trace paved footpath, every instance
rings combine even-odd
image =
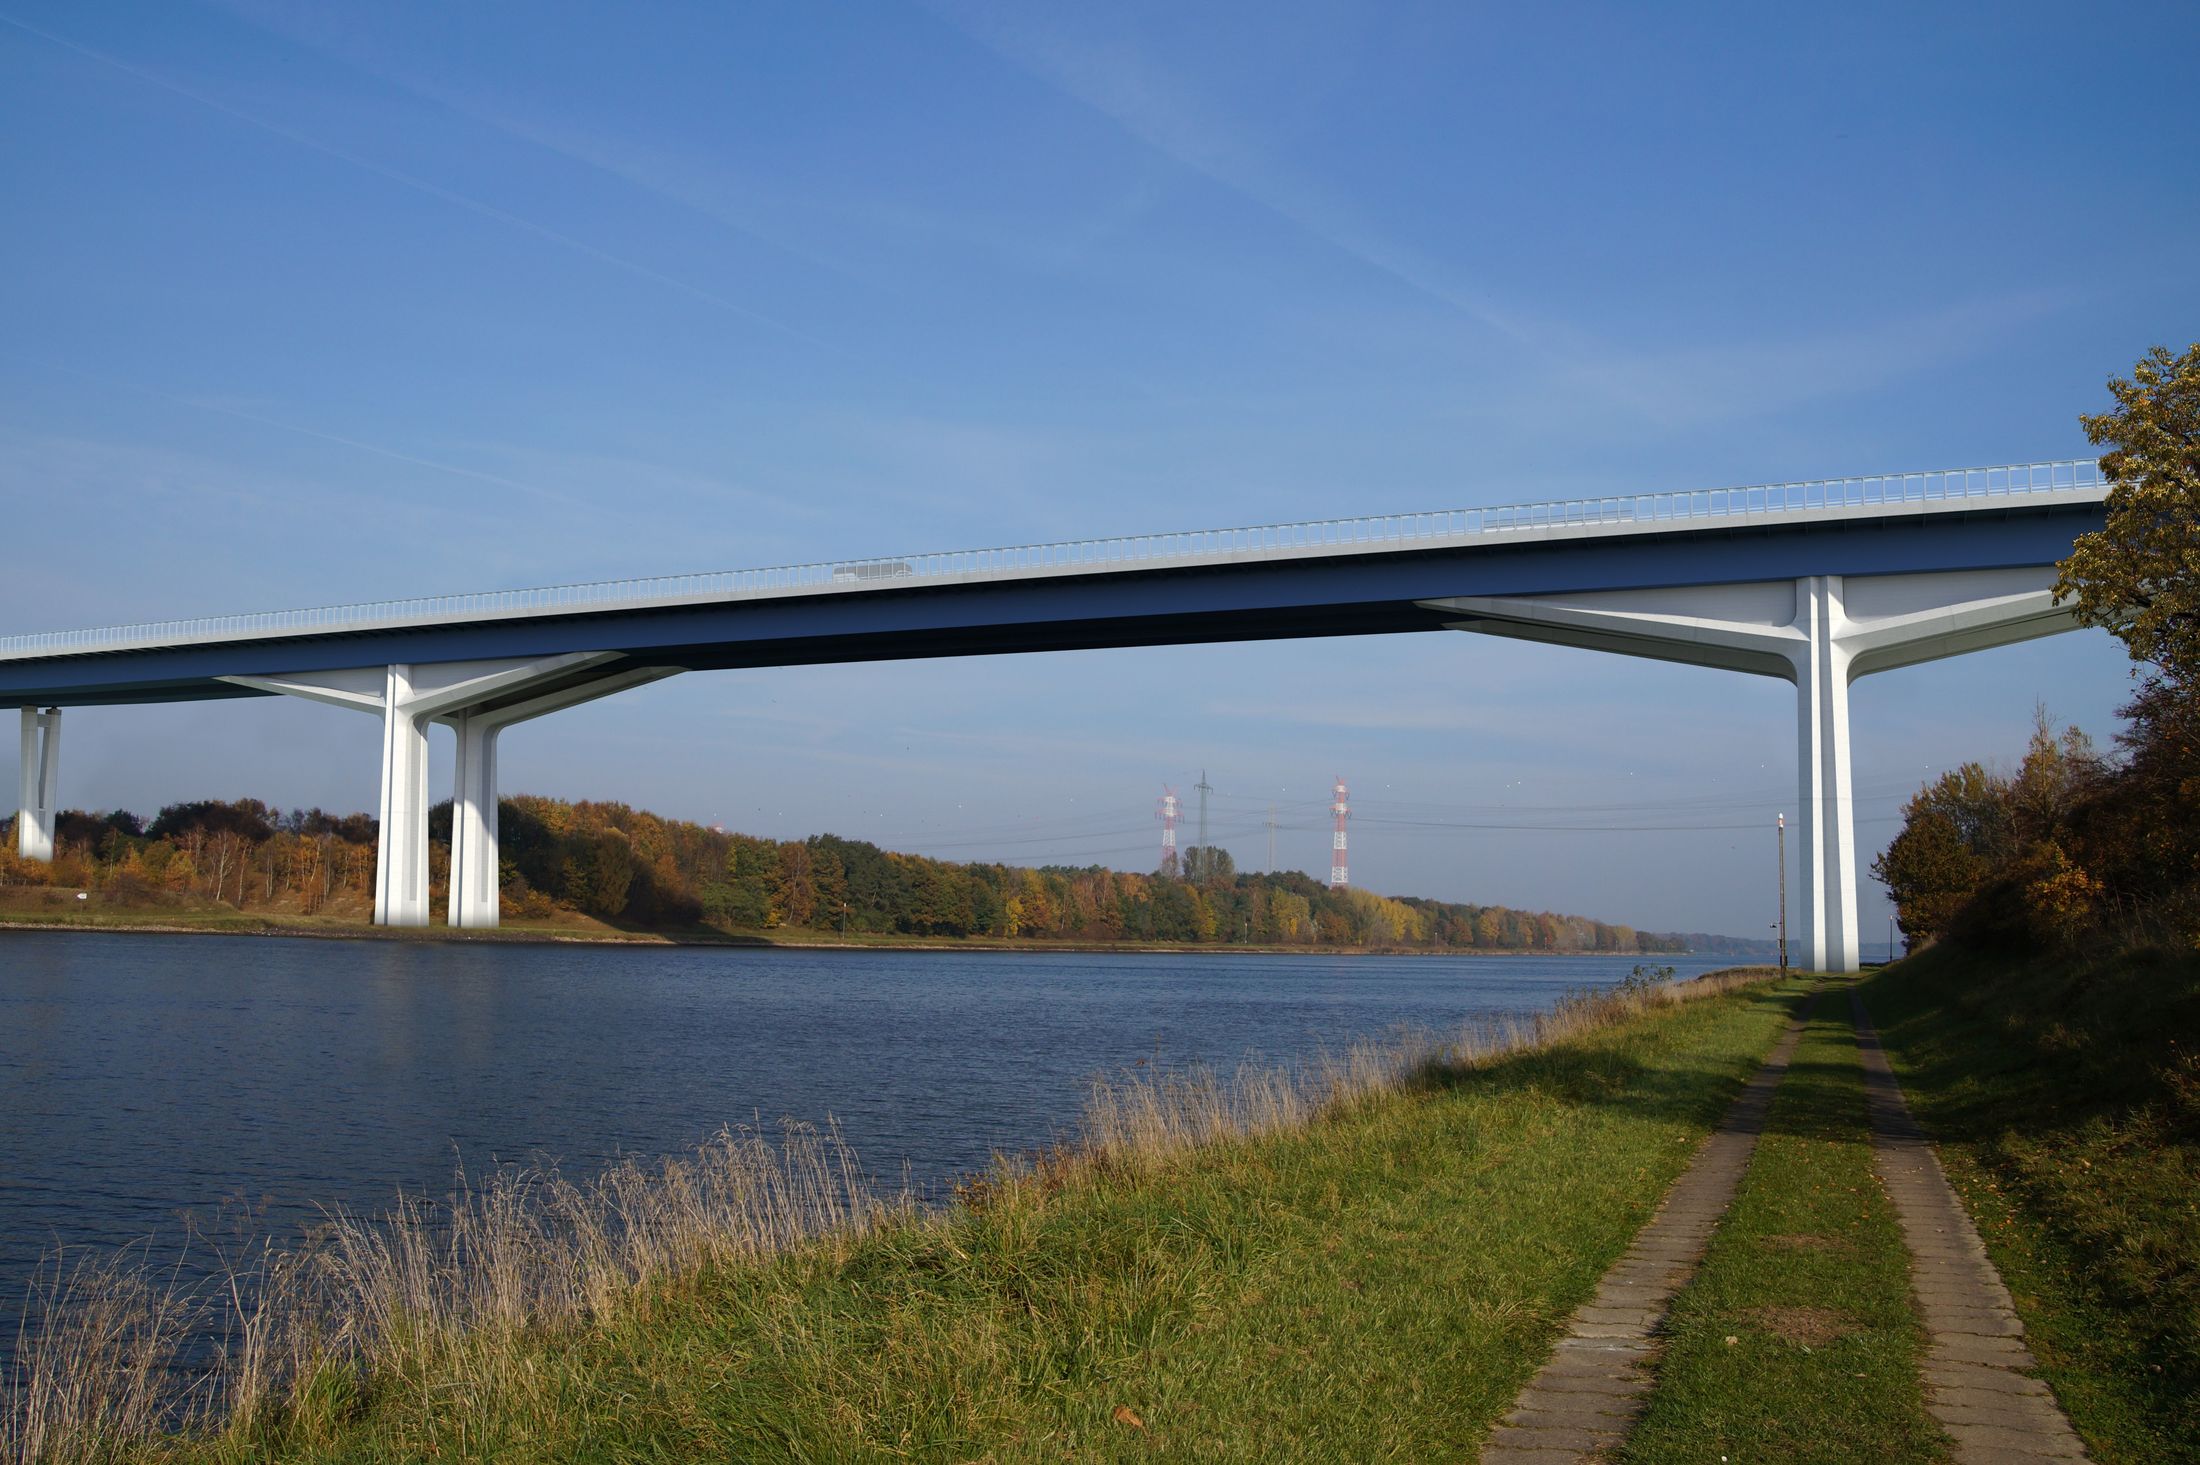
[[[2012,1303],[1971,1221],[1949,1185],[1936,1154],[1913,1119],[1859,995],[1850,993],[1871,1117],[1876,1167],[1892,1202],[1911,1255],[1911,1279],[1928,1342],[1924,1366],[1927,1410],[1949,1435],[1957,1462],[2010,1462],[2086,1459],[2084,1448],[2044,1383],[2028,1374],[2035,1367]]]
[[[1928,1339],[1923,1371],[1927,1411],[1947,1433],[1958,1465],[2006,1465],[2087,1459],[2082,1445],[2035,1368],[2008,1294],[1902,1094],[1859,995],[1851,993],[1876,1163],[1910,1252],[1912,1286]],[[1811,1001],[1807,998],[1772,1053],[1589,1303],[1577,1310],[1550,1360],[1526,1386],[1483,1450],[1484,1465],[1574,1465],[1616,1457],[1655,1383],[1650,1367],[1656,1334],[1674,1297],[1695,1275],[1712,1233],[1739,1191],[1776,1088],[1800,1039]]]
[[[1526,1386],[1481,1453],[1484,1465],[1561,1465],[1608,1457],[1625,1440],[1654,1382],[1648,1367],[1654,1336],[1676,1294],[1694,1276],[1715,1227],[1732,1202],[1754,1152],[1774,1092],[1801,1037],[1808,998],[1767,1059],[1618,1263],[1608,1271],[1591,1301],[1576,1310],[1551,1359]]]

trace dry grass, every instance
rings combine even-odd
[[[871,1190],[838,1131],[789,1124],[777,1139],[729,1128],[690,1154],[653,1164],[623,1160],[583,1185],[552,1170],[502,1169],[461,1185],[443,1204],[410,1197],[379,1218],[337,1212],[298,1244],[220,1260],[211,1281],[185,1286],[130,1255],[53,1263],[37,1283],[0,1419],[0,1460],[45,1461],[109,1460],[170,1431],[248,1430],[301,1391],[338,1381],[413,1379],[438,1368],[469,1373],[493,1364],[505,1343],[602,1319],[661,1280],[715,1265],[752,1263],[804,1243],[853,1236],[904,1210]]]
[[[921,1219],[914,1197],[875,1191],[836,1129],[787,1125],[777,1137],[728,1129],[690,1154],[653,1163],[625,1160],[582,1184],[551,1170],[504,1169],[461,1184],[445,1203],[409,1198],[381,1217],[338,1212],[299,1243],[220,1260],[211,1282],[187,1287],[133,1255],[52,1265],[39,1283],[0,1406],[0,1461],[96,1461],[145,1456],[179,1433],[243,1446],[310,1396],[488,1380],[528,1356],[528,1342],[634,1313],[663,1282],[720,1267],[746,1267],[804,1247],[844,1248],[883,1227]],[[1522,1052],[1555,1047],[1659,1009],[1766,981],[1764,969],[1737,969],[1677,984],[1646,981],[1564,999],[1551,1013],[1458,1034],[1362,1045],[1296,1072],[1248,1065],[1226,1080],[1202,1071],[1121,1078],[1096,1085],[1079,1143],[1036,1163],[1058,1179],[1090,1168],[1148,1170],[1217,1142],[1294,1130],[1339,1107]],[[964,1190],[964,1204],[981,1204],[989,1186],[1030,1174],[1033,1162],[1003,1160],[999,1178]]]

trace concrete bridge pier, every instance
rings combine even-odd
[[[43,710],[28,706],[21,708],[20,794],[16,824],[17,852],[22,858],[49,862],[54,858],[55,821],[57,802],[61,709],[53,706]]]
[[[548,657],[357,668],[269,677],[228,677],[220,679],[257,690],[305,698],[380,716],[383,725],[379,836],[374,922],[386,926],[417,927],[429,925],[428,728],[433,721],[453,727],[457,740],[448,921],[453,927],[490,928],[499,924],[500,889],[497,832],[496,744],[499,732],[509,725],[670,675],[678,668],[638,667],[616,653],[576,653]]]
[[[1863,675],[2075,629],[2075,619],[2052,599],[2055,566],[1865,576],[1816,575],[1793,579],[1528,597],[1463,597],[1420,602],[1430,609],[1458,614],[1449,628],[1778,677],[1797,688],[1801,956],[1815,970],[1854,971],[1861,965],[1848,688]]]

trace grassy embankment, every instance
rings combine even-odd
[[[555,1286],[501,1283],[477,1265],[460,1280],[472,1301],[437,1301],[436,1254],[348,1263],[357,1285],[327,1316],[354,1320],[349,1355],[214,1438],[164,1443],[161,1458],[220,1460],[739,1458],[1456,1458],[1470,1455],[1759,1061],[1800,990],[1759,983],[1696,1002],[1620,996],[1574,1007],[1528,1050],[1496,1055],[1454,1051],[1448,1063],[1376,1062],[1336,1100],[1311,1106],[1270,1080],[1206,1090],[1117,1089],[1095,1106],[1093,1141],[1076,1153],[1000,1170],[941,1215],[854,1208],[839,1233],[764,1255],[724,1247],[688,1265],[632,1269],[632,1282],[594,1288],[569,1261]]]
[[[1773,1102],[1753,1163],[1692,1284],[1676,1299],[1649,1409],[1624,1453],[1635,1464],[1715,1460],[1856,1462],[1860,1465],[1945,1459],[1940,1431],[1923,1412],[1918,1366],[1920,1334],[1911,1298],[1906,1245],[1874,1170],[1861,1070],[1845,985],[1835,985],[1816,999],[1807,1029]]]
[[[1942,1160],[2015,1299],[2043,1373],[2096,1457],[2111,1462],[2200,1461],[2200,958],[2140,952],[2094,958],[2006,958],[1937,948],[1880,973],[1862,988],[1914,1111],[1940,1144]]]

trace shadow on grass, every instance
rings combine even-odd
[[[1753,1054],[1723,1065],[1685,1062],[1647,1062],[1597,1041],[1509,1055],[1478,1067],[1433,1067],[1418,1076],[1417,1087],[1430,1092],[1520,1093],[1544,1096],[1574,1105],[1618,1107],[1642,1117],[1705,1126],[1716,1125],[1762,1062],[1762,1055]],[[1787,987],[1758,989],[1741,997],[1754,1009],[1789,1018],[1810,994]]]

